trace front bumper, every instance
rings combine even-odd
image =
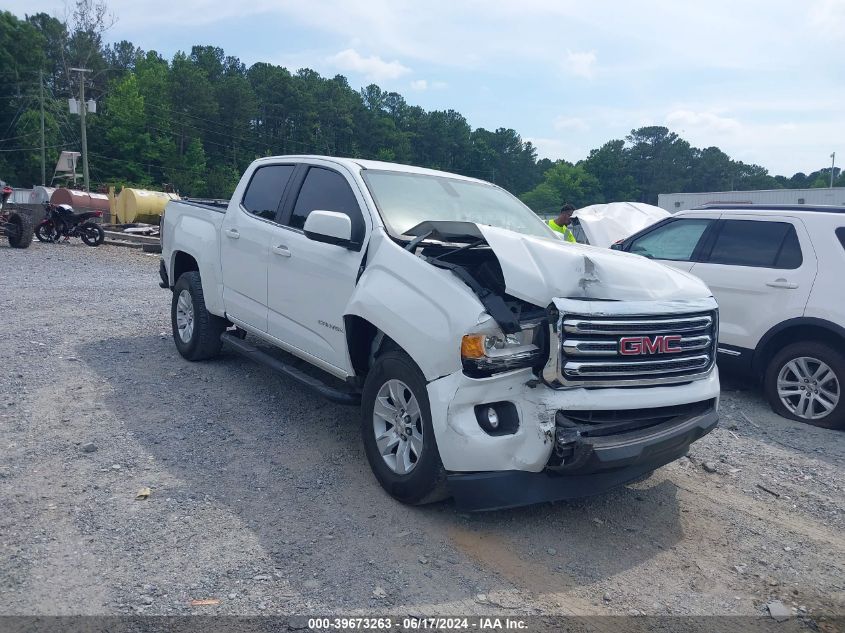
[[[510,471],[464,473],[449,473],[448,484],[458,506],[467,511],[493,510],[544,502],[579,498],[595,495],[630,482],[686,454],[689,445],[715,428],[718,422],[718,414],[715,405],[706,411],[685,420],[675,420],[646,429],[642,432],[594,439],[583,446],[588,452],[583,463],[575,470],[560,472],[545,470],[540,472]]]
[[[482,379],[471,379],[459,372],[429,382],[428,391],[433,428],[442,463],[449,476],[449,483],[458,504],[470,510],[492,509],[593,495],[633,480],[685,454],[689,445],[716,426],[720,387],[718,371],[714,368],[706,377],[683,384],[634,388],[552,389],[536,381],[530,368]],[[555,466],[558,412],[599,412],[656,410],[713,401],[709,408],[697,408],[668,421],[655,417],[655,425],[620,434],[581,438],[578,443],[577,460],[566,460],[562,468]],[[516,432],[491,436],[482,429],[476,416],[476,406],[498,402],[512,402],[520,419]]]

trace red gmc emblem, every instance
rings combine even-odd
[[[619,339],[619,354],[624,355],[667,354],[681,353],[683,350],[680,346],[680,342],[682,338],[680,335],[659,335],[652,337],[645,336],[629,337],[624,337]]]

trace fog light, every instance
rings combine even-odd
[[[474,408],[474,414],[479,425],[488,435],[497,436],[507,435],[516,433],[519,427],[519,417],[515,405],[511,402],[496,402],[476,405]]]
[[[492,429],[497,429],[499,426],[499,417],[494,407],[489,407],[486,412],[487,418],[488,423]]]

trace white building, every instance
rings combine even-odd
[[[799,204],[816,205],[845,205],[845,187],[833,188],[784,189],[764,190],[716,192],[688,193],[676,193],[658,194],[658,206],[672,213],[682,210],[689,209],[711,203],[791,205]]]

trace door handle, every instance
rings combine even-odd
[[[283,257],[291,257],[291,253],[287,246],[281,244],[273,246],[271,250],[276,254]]]
[[[240,235],[238,230],[234,228],[229,228],[224,231],[226,235],[227,236],[233,239],[238,239]]]
[[[785,278],[780,278],[770,282],[765,283],[767,286],[776,288],[795,289],[799,287],[799,284],[792,282],[788,282]]]

